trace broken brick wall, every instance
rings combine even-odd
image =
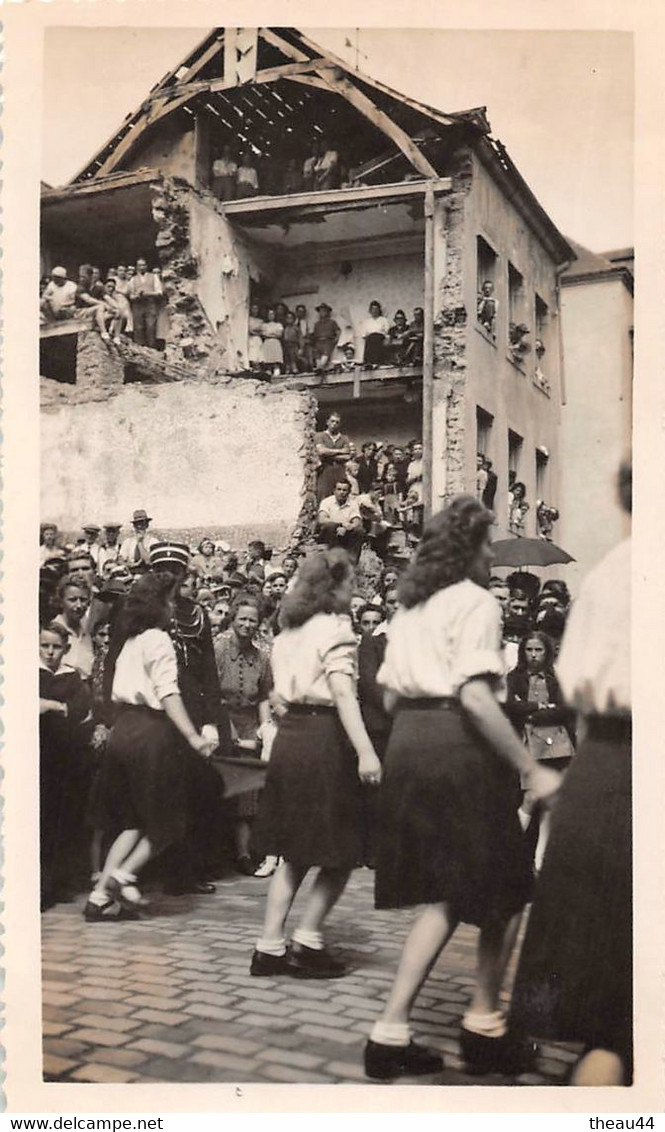
[[[67,531],[77,531],[85,520],[128,522],[135,507],[145,507],[153,517],[156,532],[196,542],[205,534],[224,539],[242,548],[252,536],[278,547],[287,546],[295,531],[305,529],[315,510],[316,459],[313,453],[315,403],[309,394],[250,380],[213,377],[206,381],[112,387],[72,387],[45,380],[41,422],[41,513]]]

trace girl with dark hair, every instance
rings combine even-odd
[[[116,712],[98,789],[95,827],[119,832],[109,850],[100,876],[89,897],[83,914],[88,921],[103,920],[113,900],[126,909],[139,910],[146,903],[137,886],[137,874],[151,858],[185,837],[186,828],[185,774],[179,735],[198,753],[208,757],[216,745],[203,739],[185,710],[179,689],[175,648],[167,631],[174,609],[176,580],[171,574],[161,572],[140,577],[133,586],[118,617],[119,648],[112,675],[112,699]]]
[[[412,1041],[408,1018],[425,978],[460,921],[479,926],[477,979],[472,1001],[464,1017],[461,1034],[462,1050],[469,1072],[513,1071],[523,1055],[507,1032],[498,998],[513,931],[531,890],[530,864],[517,814],[520,772],[537,798],[546,801],[558,788],[558,776],[536,763],[503,714],[495,695],[503,673],[500,608],[487,589],[493,555],[489,535],[494,516],[471,496],[460,496],[427,524],[418,552],[400,582],[401,607],[391,620],[385,658],[377,678],[386,690],[386,705],[397,712],[384,763],[376,867],[376,906],[381,909],[423,905],[407,939],[382,1018],[374,1027],[365,1052],[365,1073],[376,1079],[440,1071],[443,1058]]]
[[[283,860],[273,877],[268,894],[262,937],[258,940],[250,968],[252,976],[270,976],[283,973],[299,978],[336,978],[346,973],[342,962],[332,957],[323,944],[322,924],[345,888],[350,873],[361,858],[363,837],[361,782],[379,783],[381,767],[362,720],[356,694],[357,646],[348,614],[353,590],[353,570],[345,551],[333,550],[313,555],[301,564],[293,587],[283,598],[280,615],[282,631],[274,643],[273,660],[276,699],[282,710],[257,819],[256,841],[262,855],[282,856]],[[288,953],[285,938],[285,922],[297,892],[310,868],[319,867]]]
[[[507,676],[506,713],[530,750],[536,760],[561,773],[567,769],[574,754],[572,739],[572,713],[564,706],[563,697],[553,668],[554,656],[553,643],[543,631],[531,631],[519,642],[517,665]],[[520,819],[524,829],[529,828],[529,842],[535,849],[534,865],[536,872],[540,871],[549,834],[550,816],[548,812],[534,811],[530,795],[527,790],[520,811]]]

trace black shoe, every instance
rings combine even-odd
[[[252,877],[256,867],[249,855],[242,855],[237,859],[236,864],[237,869],[241,874]]]
[[[311,979],[327,979],[343,977],[347,972],[347,968],[342,962],[336,959],[325,949],[314,949],[298,943],[292,943],[288,953],[288,971],[294,978]]]
[[[250,968],[250,975],[257,977],[267,977],[289,973],[287,954],[280,956],[276,956],[255,950],[252,956]]]
[[[444,1061],[441,1055],[425,1047],[419,1045],[412,1040],[405,1046],[395,1046],[378,1043],[369,1039],[366,1044],[364,1055],[365,1074],[370,1078],[382,1080],[403,1076],[411,1076],[431,1074],[443,1071]]]
[[[509,1031],[502,1037],[494,1038],[474,1033],[462,1027],[460,1033],[460,1044],[466,1071],[471,1075],[481,1075],[491,1073],[497,1073],[508,1076],[516,1076],[529,1071],[534,1067],[538,1053],[538,1045],[530,1039]]]
[[[102,906],[87,900],[83,913],[86,922],[93,923],[107,922],[112,923],[120,921],[136,920],[140,917],[137,912],[120,906],[116,901],[108,899]]]
[[[181,884],[169,884],[164,887],[164,892],[169,895],[177,896],[184,895],[213,895],[216,891],[216,887],[213,883],[205,881],[194,881]]]

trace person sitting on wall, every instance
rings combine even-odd
[[[338,546],[343,547],[349,554],[353,561],[357,562],[364,538],[362,519],[356,501],[350,499],[350,485],[345,479],[337,482],[334,489],[334,494],[322,500],[318,512],[318,527],[320,540],[329,547]]]
[[[259,192],[259,184],[258,173],[251,152],[248,150],[243,153],[237,169],[236,180],[236,198],[241,199],[257,196]]]
[[[66,268],[57,265],[51,271],[50,280],[47,284],[40,300],[40,311],[45,317],[47,321],[59,321],[72,318],[76,316],[75,305],[77,286],[73,281],[68,279]]]
[[[389,327],[388,334],[388,345],[386,349],[387,358],[395,365],[400,366],[405,364],[405,359],[409,337],[409,328],[404,310],[398,309],[395,313],[393,325]]]
[[[341,332],[339,325],[331,318],[332,310],[329,304],[322,302],[316,308],[319,315],[312,332],[313,358],[315,367],[317,372],[324,372],[329,368],[332,356],[339,340]]]
[[[102,276],[101,269],[96,266],[92,266],[90,270],[90,293],[98,302],[103,302],[105,293],[104,288],[104,284],[102,281]]]
[[[364,340],[364,347],[363,364],[368,367],[381,365],[385,358],[385,346],[388,338],[389,326],[388,321],[383,314],[381,305],[376,301],[372,301],[369,306],[369,316],[363,324],[361,333]]]
[[[384,557],[390,537],[391,529],[391,524],[385,519],[382,507],[382,482],[377,480],[370,486],[369,490],[360,494],[355,500],[359,510],[366,536],[370,544],[380,557]]]
[[[423,359],[424,323],[424,313],[423,308],[417,307],[413,309],[413,318],[408,328],[407,341],[404,360],[405,364],[414,366],[422,365]]]
[[[93,285],[91,265],[84,264],[79,267],[79,273],[75,299],[76,311],[75,317],[92,322],[104,341],[110,341],[110,337],[106,329],[104,318],[104,304],[92,294]]]
[[[108,278],[104,287],[103,303],[104,307],[104,320],[107,331],[116,345],[121,344],[121,335],[127,324],[129,309],[129,304],[125,296],[117,291],[115,278]]]
[[[228,144],[224,144],[222,151],[222,156],[214,161],[212,167],[212,189],[215,196],[222,201],[228,201],[233,199],[235,192],[238,169],[238,165],[233,155],[232,147]]]

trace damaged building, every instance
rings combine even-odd
[[[537,535],[537,500],[560,508],[558,438],[563,386],[560,326],[560,276],[575,256],[495,138],[483,108],[448,114],[419,103],[351,68],[293,28],[215,29],[163,79],[69,185],[42,190],[42,276],[60,264],[74,280],[81,262],[107,267],[143,258],[161,268],[165,323],[159,351],[126,340],[108,344],[89,324],[66,321],[42,327],[40,355],[44,410],[42,434],[43,459],[65,439],[79,456],[59,478],[45,477],[43,511],[77,526],[88,513],[130,514],[136,503],[148,506],[163,531],[221,531],[246,526],[283,545],[289,530],[309,524],[315,513],[313,434],[333,407],[342,414],[343,430],[359,446],[368,438],[395,443],[423,437],[425,510],[436,510],[459,491],[477,492],[477,453],[493,462],[499,537],[507,532],[509,475],[524,483],[529,504],[523,534]],[[319,303],[329,303],[344,342],[354,344],[357,365],[257,379],[248,356],[250,307],[278,302],[305,306],[311,320]],[[412,363],[362,367],[360,329],[374,299],[392,322],[395,311],[423,308],[422,354]],[[221,193],[213,170],[228,148],[248,152],[256,183],[248,196]],[[339,155],[339,176],[333,185],[304,183],[300,174],[310,155],[327,147]],[[101,434],[112,427],[114,457],[102,457],[90,438]],[[97,461],[82,500],[81,479],[91,450]]]

